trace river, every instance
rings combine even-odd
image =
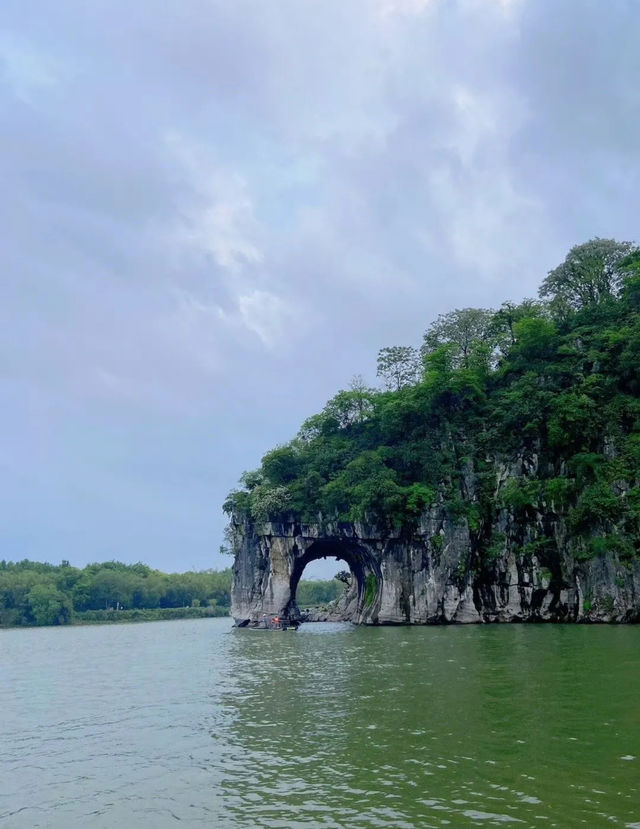
[[[640,826],[640,627],[532,625],[407,628],[360,628],[338,624],[303,625],[297,633],[233,630],[229,618],[105,626],[0,630],[0,828],[162,829],[174,826],[287,829],[307,827],[450,827],[514,825],[519,827]]]

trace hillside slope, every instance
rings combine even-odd
[[[389,621],[435,621],[446,618],[445,595],[457,597],[451,606],[482,618],[579,618],[628,620],[638,617],[640,602],[640,252],[630,244],[597,239],[571,249],[565,261],[542,282],[539,300],[504,304],[500,310],[461,309],[441,317],[426,330],[421,350],[399,345],[381,350],[378,365],[386,390],[369,389],[359,381],[330,400],[322,412],[308,419],[294,440],[266,454],[258,471],[243,475],[243,488],[231,493],[224,507],[231,516],[236,553],[252,538],[265,538],[264,523],[313,524],[321,532],[336,532],[339,525],[366,527],[365,535],[385,543],[395,538],[396,574],[392,576],[404,597],[388,609]],[[434,591],[427,585],[437,570],[439,587]]]

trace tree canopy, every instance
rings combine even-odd
[[[638,554],[640,543],[640,403],[638,399],[640,354],[640,251],[629,243],[597,238],[571,249],[565,261],[543,280],[539,299],[505,303],[499,310],[462,308],[440,316],[424,332],[420,370],[415,367],[416,348],[395,346],[380,350],[377,369],[384,388],[371,390],[364,385],[338,392],[320,413],[308,418],[293,441],[266,454],[255,479],[260,483],[231,492],[224,507],[236,520],[293,517],[307,521],[370,520],[411,534],[424,510],[436,504],[453,516],[461,515],[480,532],[502,508],[515,509],[525,522],[551,500],[567,522],[581,555],[595,554],[600,538],[613,538],[630,555]],[[505,494],[496,495],[496,466],[530,454],[537,459],[529,479],[510,482]],[[473,495],[467,489],[470,472],[475,483]]]
[[[454,366],[468,368],[474,351],[482,348],[495,339],[494,311],[486,309],[463,308],[441,315],[429,326],[423,337],[422,354],[427,355],[444,347],[448,349]]]
[[[382,348],[378,353],[377,366],[377,376],[382,378],[385,388],[397,391],[406,386],[415,384],[419,379],[421,374],[421,363],[419,351],[411,346],[394,346]]]
[[[81,569],[70,566],[68,562],[55,565],[24,560],[17,562],[0,561],[0,625],[50,625],[65,624],[88,616],[97,619],[111,611],[169,611],[186,608],[205,607],[211,609],[211,615],[227,615],[230,603],[231,571],[206,571],[169,574],[154,570],[141,563],[129,565],[114,561],[92,564]]]
[[[585,243],[572,247],[562,264],[550,271],[540,287],[540,296],[549,300],[554,311],[564,313],[581,309],[618,295],[622,286],[624,268],[620,265],[635,248],[630,242],[618,242],[612,239],[595,238]]]

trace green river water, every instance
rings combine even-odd
[[[640,826],[640,627],[532,625],[407,628],[363,628],[327,624],[303,625],[297,633],[233,630],[228,618],[129,625],[0,631],[0,829],[131,827],[270,827],[455,827],[512,825],[520,827]]]

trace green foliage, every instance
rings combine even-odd
[[[473,354],[478,352],[483,344],[491,346],[495,343],[494,328],[492,324],[495,312],[484,309],[466,308],[456,310],[439,316],[436,321],[431,324],[425,333],[423,343],[423,355],[426,356],[443,347],[447,347],[451,356],[452,365],[457,368],[469,368]]]
[[[291,499],[289,491],[285,486],[272,486],[265,484],[260,484],[251,492],[250,513],[252,519],[259,522],[266,521],[272,518],[278,518],[283,516],[286,512]]]
[[[378,589],[378,579],[374,573],[368,573],[365,580],[364,599],[364,605],[367,606],[372,604],[376,597]]]
[[[608,613],[613,612],[615,602],[614,598],[610,595],[606,595],[601,598],[601,604],[604,610]]]
[[[630,242],[620,242],[610,239],[595,238],[572,248],[563,263],[548,274],[540,289],[540,296],[551,300],[552,306],[557,312],[565,315],[572,311],[578,310],[603,301],[618,293],[621,286],[623,269],[619,266],[635,248]]]
[[[152,569],[141,563],[129,565],[114,561],[88,565],[82,569],[72,567],[66,562],[59,566],[26,560],[16,563],[0,561],[0,625],[61,625],[88,619],[86,613],[118,614],[140,612],[135,618],[146,618],[143,614],[151,614],[150,618],[166,618],[152,613],[189,608],[199,611],[206,611],[206,615],[227,615],[230,603],[231,571],[208,571],[168,574]],[[118,620],[135,617],[118,616]],[[99,618],[108,621],[109,615]]]
[[[291,445],[279,447],[265,454],[262,460],[262,471],[266,479],[274,486],[284,486],[296,479],[299,472],[300,462],[300,455],[295,451],[295,447],[292,443]]]
[[[389,390],[398,391],[405,386],[415,384],[420,379],[421,371],[421,362],[418,350],[411,346],[394,346],[382,348],[378,353],[377,366],[377,376],[382,378],[385,386]]]
[[[640,250],[636,250],[619,263],[620,270],[622,274],[622,298],[633,311],[640,311]]]
[[[490,325],[490,330],[495,340],[497,345],[504,354],[508,353],[509,349],[517,343],[516,326],[522,320],[544,315],[545,309],[543,304],[535,300],[526,299],[518,305],[508,301],[503,303],[492,319]]]
[[[578,393],[572,390],[568,390],[554,396],[550,406],[547,431],[550,448],[562,450],[573,448],[572,443],[577,449],[589,445],[590,432],[595,424],[593,409],[596,404],[593,398],[584,393]]]
[[[633,546],[629,539],[615,534],[600,536],[596,536],[589,539],[587,545],[589,557],[598,556],[603,556],[607,554],[614,554],[623,560],[632,558],[634,554]]]
[[[419,483],[415,483],[405,489],[405,499],[403,513],[411,518],[417,518],[422,514],[426,507],[430,506],[434,501],[436,496],[436,491],[434,487]]]
[[[507,508],[519,512],[523,512],[537,507],[539,498],[539,484],[537,480],[529,480],[521,478],[511,478],[506,482],[502,492],[502,504]]]
[[[464,308],[440,316],[424,333],[422,375],[414,374],[415,348],[394,346],[379,351],[378,370],[386,390],[372,390],[359,378],[330,399],[322,411],[306,420],[295,440],[266,454],[259,471],[243,475],[242,488],[230,494],[223,508],[238,521],[294,516],[301,521],[372,521],[384,532],[394,529],[410,537],[426,510],[441,510],[449,520],[466,521],[478,552],[489,562],[498,547],[487,537],[501,508],[510,510],[514,536],[524,551],[540,540],[539,551],[547,563],[561,554],[537,527],[532,541],[532,527],[538,521],[564,519],[571,532],[566,545],[578,559],[597,555],[601,538],[626,540],[618,555],[626,561],[640,552],[640,251],[627,243],[596,239],[572,249],[564,262],[546,277],[539,292],[543,300],[503,304],[498,311]]]
[[[544,487],[545,499],[557,510],[561,510],[569,503],[574,491],[574,483],[571,479],[564,477],[548,478],[544,483]]]
[[[75,622],[81,624],[125,623],[143,621],[155,621],[192,618],[210,618],[228,616],[228,608],[219,608],[214,605],[205,607],[164,608],[146,609],[120,610],[109,609],[105,610],[89,610],[75,614]]]
[[[574,455],[569,462],[570,467],[577,477],[578,481],[583,482],[590,481],[598,478],[605,461],[603,454],[592,452],[581,452]]]
[[[569,521],[574,530],[587,530],[592,526],[603,527],[609,525],[619,519],[623,506],[621,499],[612,490],[609,484],[599,481],[583,490],[575,507],[571,508],[569,512]]]
[[[70,597],[61,592],[52,583],[41,583],[36,585],[29,591],[28,600],[31,614],[36,625],[58,625],[67,624],[73,619],[73,609]]]
[[[501,533],[495,533],[486,545],[482,551],[482,559],[485,564],[490,564],[496,561],[505,552],[506,538],[505,534]]]
[[[296,592],[296,600],[299,607],[307,607],[312,606],[325,605],[339,598],[344,592],[345,588],[345,584],[335,579],[330,580],[301,580],[298,585]]]
[[[461,589],[463,587],[470,570],[470,561],[468,556],[464,556],[459,561],[455,569],[452,573],[452,578],[458,585]]]
[[[559,345],[557,328],[553,321],[537,315],[522,318],[514,325],[515,343],[509,353],[510,365],[507,367],[513,371],[524,368],[536,370],[536,376],[540,376],[541,363],[551,363],[554,359]]]

